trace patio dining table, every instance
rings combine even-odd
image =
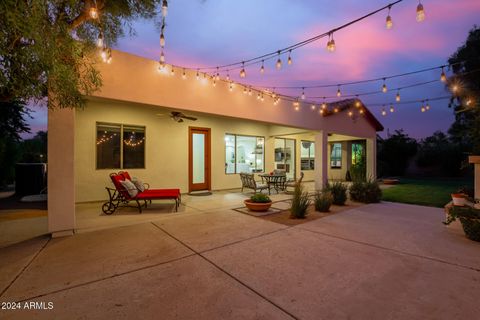
[[[261,179],[267,183],[269,189],[269,191],[272,186],[278,194],[280,192],[278,191],[283,191],[285,187],[286,178],[286,174],[270,174],[266,173],[264,174],[260,174]]]

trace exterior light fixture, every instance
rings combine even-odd
[[[387,114],[386,109],[385,111],[385,107],[383,107],[381,112],[382,116],[386,116]]]
[[[162,5],[162,16],[165,17],[167,16],[168,10],[168,4],[167,0],[163,0]]]
[[[389,30],[393,28],[393,21],[390,15],[391,7],[390,5],[388,8],[388,14],[386,18],[386,28]]]
[[[304,88],[302,88],[302,92],[301,97],[302,100],[305,100],[306,96],[305,95]]]
[[[385,82],[386,79],[384,77],[383,81],[382,92],[385,93],[389,90],[388,89]]]
[[[337,97],[341,97],[342,93],[341,95],[340,85],[338,85],[338,87],[336,95]]]
[[[444,67],[442,67],[442,71],[441,73],[440,80],[444,83],[448,82],[447,81],[447,77],[444,70]]]
[[[163,32],[162,32],[160,36],[160,46],[163,48],[165,45],[165,38]]]
[[[244,62],[242,62],[242,68],[240,72],[240,76],[241,78],[245,78],[246,76],[246,72],[244,66]]]
[[[398,91],[396,95],[396,96],[395,100],[396,98],[396,102],[400,102],[401,100],[400,92]]]
[[[280,51],[278,51],[278,58],[276,64],[276,69],[279,70],[280,70],[282,66],[282,62],[280,56]]]
[[[262,60],[262,64],[260,69],[260,73],[263,74],[264,74],[265,70],[264,65],[264,60]]]
[[[289,50],[288,63],[288,65],[291,65],[293,62],[291,56],[291,50]]]
[[[416,18],[417,22],[423,22],[425,19],[425,13],[424,8],[421,2],[421,0],[419,0],[419,3],[416,10]]]
[[[311,107],[312,110],[315,110],[316,109],[316,105],[314,104],[312,104]]]
[[[393,104],[391,105],[390,106],[390,112],[393,113],[395,111],[394,108]]]

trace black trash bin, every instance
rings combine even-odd
[[[16,179],[15,188],[15,193],[19,196],[40,194],[40,193],[46,186],[46,163],[17,163],[15,169],[15,175]]]

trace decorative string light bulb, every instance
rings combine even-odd
[[[393,113],[395,111],[394,108],[393,104],[391,104],[390,107],[390,112]]]
[[[422,100],[421,111],[423,114],[426,110],[426,109],[424,105],[424,100],[423,102]]]
[[[360,109],[359,112],[362,116],[364,113],[364,109]]]
[[[321,105],[321,109],[323,110],[327,108],[327,105],[325,101],[325,99],[327,98],[323,97],[323,101]]]
[[[230,81],[229,70],[227,70],[226,80],[229,81]]]
[[[261,102],[265,101],[264,100],[264,96],[262,92],[260,99]]]
[[[447,81],[447,77],[444,70],[444,67],[442,67],[442,71],[441,73],[440,80],[444,83],[448,82]]]
[[[383,81],[382,92],[385,93],[389,90],[388,89],[385,82],[386,79],[384,77]]]
[[[335,107],[334,110],[335,113],[338,113],[339,111],[338,107]]]
[[[241,78],[245,78],[246,76],[246,72],[244,66],[244,62],[242,62],[242,68],[240,72],[240,76]]]
[[[342,93],[341,95],[340,85],[338,85],[338,87],[336,95],[337,97],[341,97]]]
[[[163,48],[165,45],[165,37],[163,33],[163,31],[160,36],[160,46]]]
[[[419,3],[416,10],[416,18],[417,22],[421,22],[425,20],[425,13],[424,8],[421,2],[421,0],[419,0]]]
[[[102,48],[104,45],[104,41],[103,32],[100,32],[97,39],[96,44],[98,48]]]
[[[348,112],[348,116],[351,117],[353,116],[353,112],[351,110]]]
[[[253,96],[251,95],[253,94],[251,89],[250,86],[248,92],[249,96]]]
[[[299,111],[300,107],[300,102],[299,104],[298,100],[294,101],[293,103],[295,111]]]
[[[320,109],[319,112],[321,115],[324,115],[325,111],[324,109]]]
[[[430,105],[428,99],[425,107],[425,108],[427,111],[430,110]]]
[[[182,74],[182,79],[184,79],[185,81],[186,77],[186,72],[184,68]]]
[[[289,50],[288,63],[288,65],[292,65],[293,62],[291,56],[291,50]]]
[[[163,0],[162,5],[162,16],[165,17],[167,16],[168,10],[168,4],[167,0]]]
[[[257,100],[260,100],[260,92],[258,92],[257,95]]]
[[[212,83],[213,87],[216,87],[216,80],[214,77]]]
[[[97,10],[96,6],[94,6],[89,9],[89,16],[93,19],[98,19],[99,15],[98,12],[98,8]]]
[[[302,100],[306,100],[304,99],[306,98],[304,88],[302,88],[302,92],[301,97]]]
[[[359,99],[358,101],[358,97],[357,100],[355,102],[355,107],[359,108],[360,106],[361,108],[361,103]]]
[[[386,109],[385,111],[385,107],[384,105],[381,112],[382,116],[386,116],[387,114]]]
[[[234,91],[233,90],[233,82],[230,82],[229,89],[230,92]]]
[[[330,39],[327,44],[327,50],[330,52],[334,52],[336,50],[336,46],[335,41],[333,35],[333,33],[330,33],[329,35],[329,39]]]
[[[388,30],[392,29],[393,25],[393,21],[390,15],[391,7],[390,5],[388,8],[388,14],[386,18],[386,27]]]
[[[316,109],[316,105],[314,104],[312,104],[311,107],[312,110],[315,110]]]
[[[399,90],[398,89],[396,96],[396,102],[400,102],[401,100],[401,98]]]
[[[244,87],[243,92],[245,94],[249,93],[248,92],[246,87]]]
[[[165,56],[163,51],[161,51],[160,60],[161,63],[165,63]]]
[[[265,70],[264,65],[264,60],[262,60],[262,64],[260,69],[260,73],[263,74],[264,74]]]
[[[279,70],[280,70],[282,66],[282,62],[280,56],[280,51],[278,51],[278,58],[276,64],[276,69]]]
[[[196,79],[199,80],[200,79],[199,70],[197,69],[196,75]]]
[[[170,72],[173,77],[175,75],[175,71],[173,65],[171,68],[171,72]]]

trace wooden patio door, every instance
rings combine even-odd
[[[211,188],[211,129],[207,128],[189,127],[189,191],[210,190]]]

